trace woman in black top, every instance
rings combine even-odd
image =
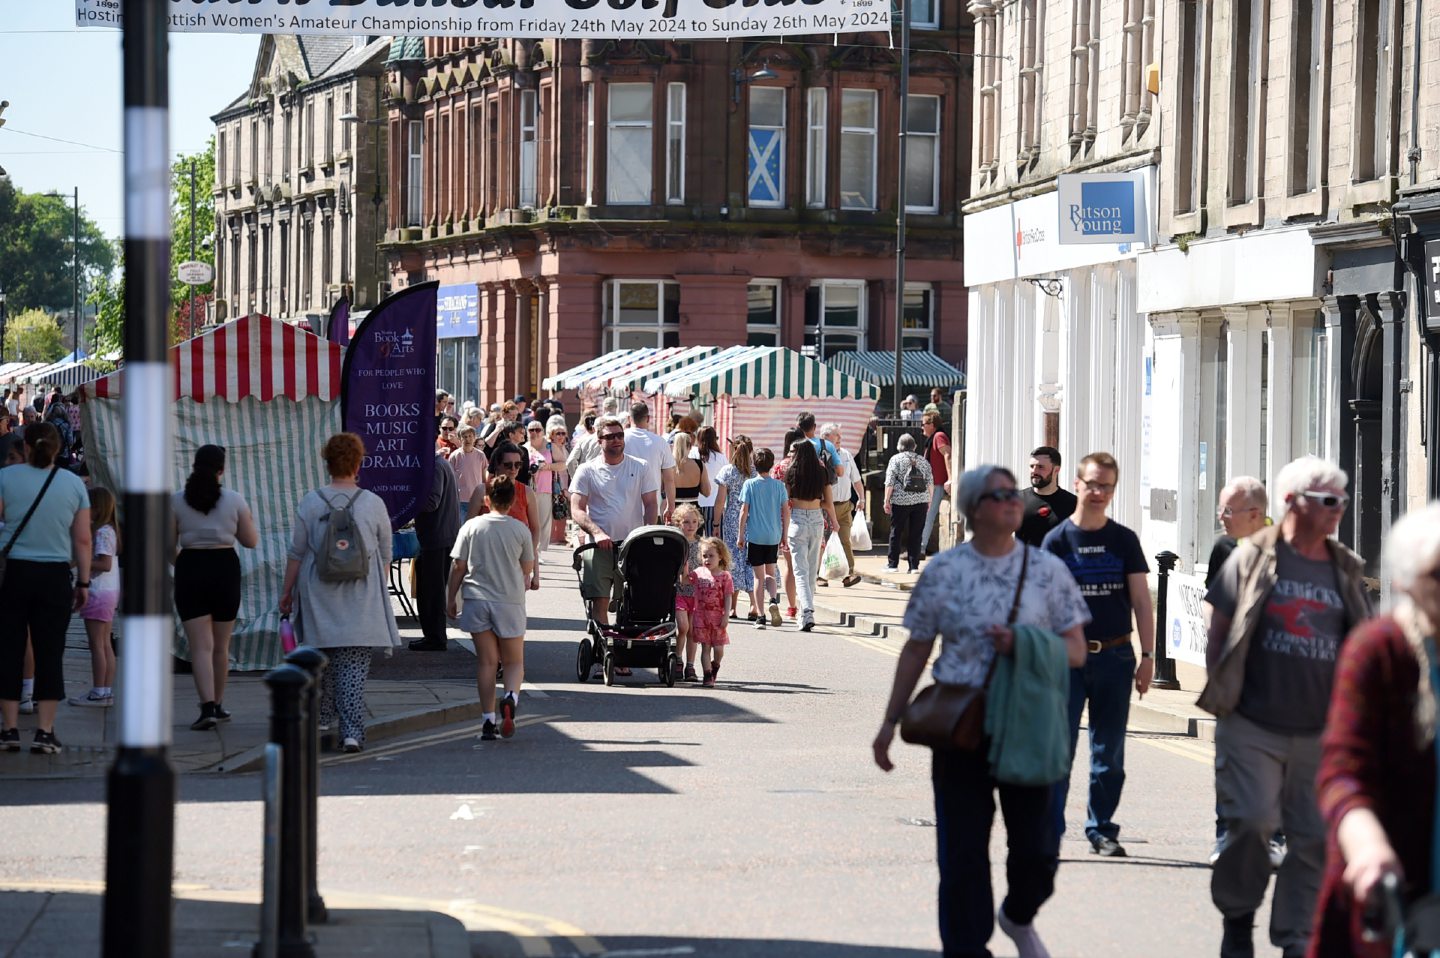
[[[801,631],[811,631],[814,625],[814,594],[827,528],[839,528],[831,499],[831,477],[819,458],[813,443],[802,437],[791,445],[790,461],[783,478],[790,498],[790,521],[787,536],[796,582]]]

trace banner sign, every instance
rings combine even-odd
[[[441,286],[438,291],[438,335],[439,339],[470,338],[479,336],[478,302],[478,286],[472,283]]]
[[[1203,602],[1206,591],[1203,577],[1173,572],[1169,576],[1169,587],[1167,611],[1169,620],[1165,625],[1165,635],[1156,638],[1167,643],[1167,651],[1170,658],[1204,668],[1206,664],[1205,654],[1208,643],[1204,617]]]
[[[1082,244],[1151,243],[1146,194],[1146,179],[1142,170],[1127,173],[1105,174],[1062,174],[1057,177],[1058,204],[1059,208],[1058,241],[1061,245]]]
[[[349,36],[372,35],[591,38],[715,38],[821,33],[833,34],[890,30],[891,0],[768,0],[763,7],[749,0],[430,0],[187,0],[169,0],[169,31]],[[122,0],[76,0],[76,26],[120,28]]]
[[[350,305],[348,300],[342,297],[332,308],[326,327],[325,337],[342,346],[348,344],[350,337]]]
[[[417,515],[430,492],[435,464],[435,375],[437,282],[428,282],[406,288],[385,299],[362,321],[347,349],[343,365],[341,403],[343,429],[360,435],[367,451],[359,475],[359,484],[383,498],[395,530]]]

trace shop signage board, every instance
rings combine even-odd
[[[438,326],[438,338],[443,339],[475,337],[479,335],[478,300],[478,285],[472,283],[439,286],[437,306]]]
[[[1167,653],[1170,658],[1203,668],[1206,664],[1205,656],[1208,643],[1204,615],[1203,602],[1206,591],[1203,577],[1173,572],[1168,577],[1169,587],[1167,611],[1169,621],[1165,623],[1165,633],[1160,638],[1167,643]]]
[[[1427,301],[1425,313],[1426,329],[1431,332],[1440,332],[1440,240],[1430,240],[1425,242]]]
[[[171,32],[261,33],[300,35],[369,35],[594,38],[724,39],[733,37],[890,31],[891,0],[769,0],[761,6],[749,0],[427,0],[249,0],[245,3],[168,0],[168,25]],[[76,26],[119,29],[122,25],[121,0],[76,0]]]
[[[1146,177],[1142,171],[1123,173],[1095,174],[1060,174],[1057,178],[1058,207],[1057,242],[1063,245],[1087,244],[1150,243]]]

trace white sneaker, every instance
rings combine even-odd
[[[898,573],[898,566],[890,565],[886,565],[883,570],[884,572],[891,573]]]
[[[345,753],[357,753],[361,751],[361,746],[357,739],[353,737],[346,737],[343,741],[342,748]]]
[[[19,713],[28,715],[35,713],[36,709],[33,698],[23,698],[19,705]]]
[[[1269,859],[1272,870],[1278,871],[1286,858],[1288,847],[1284,841],[1279,841],[1272,838],[1268,845],[1268,849]]]
[[[1006,915],[1002,907],[997,914],[997,922],[1000,928],[1015,944],[1018,952],[1018,958],[1050,958],[1050,954],[1035,930],[1033,924],[1020,925],[1013,922]]]
[[[93,689],[84,697],[72,697],[68,699],[70,705],[82,707],[97,707],[104,708],[113,706],[114,702],[113,696],[105,696],[97,695]]]

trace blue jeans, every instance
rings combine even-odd
[[[921,539],[921,552],[927,551],[931,537],[940,509],[940,505],[946,494],[943,484],[936,484],[932,489],[931,499],[926,511]]]
[[[945,958],[991,958],[987,943],[994,930],[995,914],[989,853],[996,790],[999,794],[1008,845],[1006,876],[1008,892],[1002,907],[1009,920],[1028,925],[1053,891],[1057,862],[1049,815],[1050,787],[997,784],[990,774],[986,752],[934,751],[932,763],[932,781],[935,797],[939,874],[939,923]]]
[[[1111,820],[1119,804],[1125,778],[1124,765],[1125,736],[1136,664],[1134,647],[1127,645],[1088,654],[1084,666],[1072,670],[1069,709],[1072,765],[1077,748],[1081,713],[1088,701],[1090,758],[1089,793],[1085,835],[1092,843],[1102,838],[1118,839],[1120,828]],[[1065,808],[1070,780],[1068,774],[1053,786],[1052,811],[1057,844],[1065,829]]]
[[[815,584],[824,543],[825,513],[820,509],[798,509],[791,509],[787,535],[796,581],[801,623],[813,622]]]

